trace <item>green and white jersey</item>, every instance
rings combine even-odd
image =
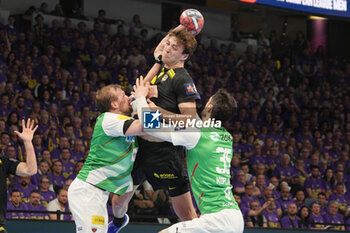
[[[132,121],[131,117],[107,112],[100,115],[97,119],[95,126],[91,144],[89,154],[83,167],[77,177],[84,181],[107,191],[120,195],[124,194],[125,192],[133,189],[133,184],[131,175],[136,153],[135,142],[128,140],[124,133],[126,130],[124,125],[129,126]]]
[[[187,168],[193,194],[200,210],[201,214],[205,214],[218,212],[224,209],[240,209],[234,198],[232,192],[232,186],[230,183],[230,166],[233,152],[232,143],[232,136],[223,128],[201,128],[199,132],[186,132],[180,131],[171,133],[171,139],[174,145],[184,145],[188,149],[187,158]]]

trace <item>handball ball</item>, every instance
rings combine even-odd
[[[184,26],[191,34],[195,35],[199,34],[202,29],[204,25],[204,18],[200,12],[198,10],[194,9],[185,9],[187,10],[183,11],[180,17],[180,24]]]

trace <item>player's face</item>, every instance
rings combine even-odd
[[[187,58],[188,56],[187,54],[183,54],[184,48],[184,46],[180,43],[176,37],[172,36],[166,41],[166,43],[163,50],[162,57],[162,62],[163,60],[164,64],[169,65],[169,66],[174,65],[180,62],[184,62]]]
[[[131,100],[128,96],[126,96],[124,91],[118,88],[119,89],[116,89],[117,102],[118,102],[119,111],[126,115],[130,115],[132,111],[132,108],[130,104]]]

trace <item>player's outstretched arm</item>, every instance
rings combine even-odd
[[[150,135],[172,143],[175,145],[180,145],[184,146],[188,149],[194,148],[198,142],[200,137],[200,133],[198,129],[194,128],[190,129],[186,129],[180,132],[175,132],[175,128],[168,128],[168,131],[163,130],[161,131],[151,131],[146,133]],[[139,126],[134,122],[136,127],[142,127],[143,117],[143,109],[149,109],[145,96],[146,96],[147,83],[141,78],[136,81],[136,85],[134,87],[134,92],[132,92],[136,99],[133,103],[133,108],[136,108],[138,113],[139,119],[137,123]],[[140,94],[135,94],[138,92]]]
[[[26,162],[20,162],[17,167],[16,171],[16,175],[23,176],[29,176],[33,175],[37,173],[37,165],[36,158],[32,141],[34,133],[38,127],[34,125],[34,121],[29,118],[28,119],[26,123],[25,120],[22,120],[22,127],[23,129],[21,133],[17,131],[14,131],[23,141],[25,149],[26,155]]]

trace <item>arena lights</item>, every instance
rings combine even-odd
[[[268,5],[276,7],[285,8],[300,11],[308,12],[321,15],[328,15],[342,17],[350,17],[350,0],[239,0],[242,2],[250,3],[254,3]]]

